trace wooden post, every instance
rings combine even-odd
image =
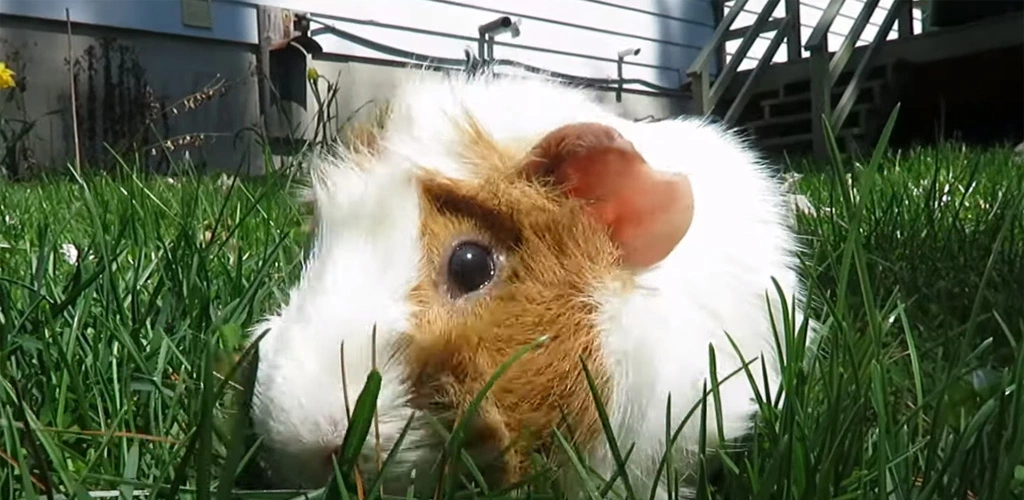
[[[831,122],[831,87],[832,83],[829,78],[829,59],[827,45],[827,39],[823,39],[822,46],[811,49],[810,58],[811,101],[812,137],[813,154],[816,160],[825,161],[828,157],[828,147],[826,142],[824,120]]]
[[[785,0],[785,15],[789,22],[787,42],[787,61],[793,61],[801,59],[802,53],[800,10],[800,0]]]
[[[709,109],[710,86],[709,75],[706,69],[698,72],[690,73],[688,76],[691,82],[691,90],[694,96],[694,99],[698,105],[701,114],[705,114],[709,113]]]
[[[898,9],[898,16],[897,20],[898,24],[898,38],[905,38],[913,36],[913,6],[911,0],[895,0],[892,8]]]
[[[273,41],[271,31],[272,17],[271,8],[261,5],[257,5],[257,61],[257,85],[259,100],[259,107],[264,127],[264,133],[269,133],[271,126],[269,115],[271,107],[270,78],[269,70],[270,62],[270,47]]]
[[[717,27],[719,23],[723,22],[725,15],[725,11],[724,4],[726,0],[713,0],[712,5],[714,23]],[[726,64],[726,51],[725,44],[723,41],[716,50],[715,59],[716,60],[715,69],[716,75],[721,73]]]

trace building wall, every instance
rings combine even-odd
[[[168,154],[176,162],[186,157],[219,170],[258,172],[262,169],[259,147],[252,134],[234,134],[260,123],[254,74],[255,54],[248,46],[231,42],[116,29],[92,25],[74,25],[71,37],[72,57],[76,62],[76,110],[83,161],[93,168],[112,167],[118,160],[109,154],[103,142],[114,143],[139,137],[134,143],[141,146],[154,169],[166,168]],[[13,67],[24,87],[17,89],[16,99],[5,108],[3,113],[35,121],[36,125],[29,136],[31,152],[39,167],[61,169],[74,159],[74,138],[72,121],[67,29],[65,23],[21,17],[0,17],[0,58]],[[228,90],[208,100],[179,102],[221,79]],[[148,118],[149,114],[178,104],[165,120],[159,116]]]
[[[257,36],[256,11],[257,3],[308,12],[314,20],[314,37],[326,50],[313,64],[325,77],[343,84],[336,112],[343,117],[369,99],[383,97],[407,70],[395,66],[411,63],[406,52],[459,62],[467,48],[476,51],[477,26],[504,14],[521,19],[521,37],[499,36],[493,55],[542,69],[593,79],[616,79],[616,52],[628,48],[641,48],[639,54],[624,61],[623,76],[643,83],[626,85],[622,103],[615,103],[613,92],[604,92],[600,97],[630,117],[663,116],[686,112],[682,98],[672,92],[681,83],[685,70],[714,30],[710,0],[522,0],[506,3],[472,0],[211,0],[211,27],[190,27],[183,24],[182,0],[68,0],[64,2],[33,0],[4,0],[0,2],[0,59],[17,50],[22,74],[30,83],[23,95],[25,112],[32,117],[54,109],[62,111],[43,119],[32,134],[37,159],[42,163],[61,163],[70,156],[70,125],[65,8],[73,21],[72,54],[79,58],[92,45],[96,51],[105,36],[132,48],[156,99],[167,105],[197,91],[218,75],[233,84],[225,94],[161,125],[171,135],[206,134],[217,139],[196,149],[176,148],[175,155],[189,150],[190,158],[207,160],[213,168],[229,170],[244,162],[243,170],[258,171],[260,167],[252,140],[235,137],[236,132],[259,124],[257,89],[253,77]],[[101,69],[95,69],[94,79],[109,80]],[[94,134],[101,139],[111,135],[111,125],[104,131]],[[102,98],[84,96],[86,102]]]

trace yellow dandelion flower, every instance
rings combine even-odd
[[[319,76],[319,74],[315,67],[310,67],[307,71],[307,79],[311,81],[316,80]]]
[[[7,67],[6,63],[0,61],[0,89],[11,88],[15,86],[15,82],[14,79],[15,73]]]

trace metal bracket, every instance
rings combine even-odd
[[[293,43],[299,45],[306,52],[313,55],[323,52],[322,46],[309,35],[310,25],[308,14],[275,7],[258,6],[257,10],[260,17],[260,41],[267,40],[268,49],[272,51],[282,49]]]
[[[506,33],[510,33],[512,38],[517,38],[520,34],[520,29],[521,19],[513,19],[508,16],[502,16],[485,24],[478,26],[478,56],[480,60],[485,60],[493,59],[493,54],[494,40],[495,36]]]

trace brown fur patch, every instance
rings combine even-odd
[[[482,176],[508,174],[514,173],[520,169],[523,162],[523,153],[518,148],[496,142],[478,121],[471,114],[465,114],[457,118],[453,118],[453,126],[460,131],[460,149],[461,157],[465,164],[472,167],[474,172]]]
[[[515,481],[525,473],[529,451],[551,451],[550,429],[568,424],[584,450],[601,433],[597,414],[581,368],[580,358],[585,359],[598,384],[602,400],[608,405],[609,382],[601,359],[594,302],[589,295],[597,284],[618,276],[618,252],[604,229],[584,216],[582,205],[522,176],[511,175],[526,162],[525,156],[512,164],[505,151],[478,128],[469,130],[465,138],[470,154],[477,162],[479,177],[470,181],[449,180],[426,173],[422,175],[422,272],[410,299],[418,310],[408,337],[409,380],[414,392],[414,406],[427,411],[461,413],[495,370],[520,348],[547,334],[550,342],[515,363],[492,388],[482,411],[477,435],[492,441],[485,448],[508,448],[500,475],[507,481]],[[500,261],[494,280],[482,290],[454,300],[446,291],[446,264],[451,246],[466,240],[481,242],[493,249]]]

